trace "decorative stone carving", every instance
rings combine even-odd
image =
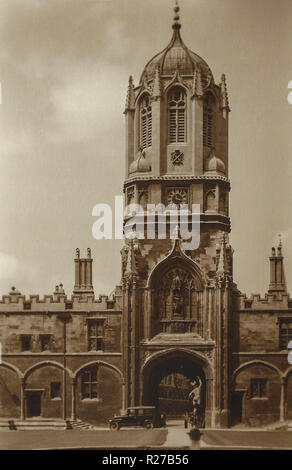
[[[127,203],[128,205],[132,203],[133,203],[133,202],[135,195],[135,190],[134,186],[127,188]]]
[[[201,293],[196,287],[196,282],[193,275],[187,271],[181,268],[172,268],[160,278],[158,287],[154,294],[154,312],[155,317],[154,321],[159,329],[161,331],[168,333],[177,333],[196,332],[197,325],[200,323],[201,313]]]
[[[177,149],[171,153],[171,161],[173,165],[182,165],[184,160],[184,153],[178,149]]]
[[[206,350],[203,352],[204,354],[212,364],[214,360],[214,351],[213,349],[211,350]]]

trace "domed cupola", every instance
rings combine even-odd
[[[205,173],[206,174],[210,174],[216,175],[214,174],[225,175],[226,170],[224,162],[220,159],[221,158],[216,157],[215,153],[213,152],[207,163],[207,167]]]
[[[148,82],[154,79],[156,69],[159,67],[161,76],[173,76],[177,69],[181,76],[188,75],[194,75],[196,69],[200,69],[203,85],[208,86],[213,79],[212,73],[207,63],[199,56],[190,50],[184,43],[181,37],[180,32],[181,25],[179,21],[179,7],[177,4],[174,8],[175,15],[174,18],[174,22],[172,26],[173,30],[173,36],[168,46],[164,50],[153,57],[146,65],[140,79],[140,84],[145,81]]]
[[[151,167],[149,163],[148,163],[146,159],[146,155],[145,151],[140,151],[140,152],[137,159],[132,162],[129,169],[129,174],[140,172],[147,172],[151,171]]]

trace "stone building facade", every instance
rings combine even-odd
[[[0,303],[0,331],[2,347],[2,361],[0,369],[0,417],[24,419],[39,416],[46,418],[61,418],[74,420],[78,418],[89,423],[104,423],[111,416],[125,407],[121,344],[122,332],[122,297],[117,288],[114,300],[109,300],[106,295],[95,299],[92,283],[92,262],[91,253],[88,248],[87,258],[80,258],[80,253],[77,248],[75,263],[75,284],[73,294],[69,299],[65,293],[62,285],[56,287],[54,294],[46,296],[42,299],[36,296],[25,297],[13,287],[9,295],[3,297]]]
[[[52,296],[26,298],[14,289],[0,301],[0,339],[2,343],[2,362],[0,368],[0,416],[26,418],[31,416],[58,417],[103,423],[114,413],[128,406],[158,404],[159,388],[168,376],[181,375],[191,382],[199,377],[202,384],[201,403],[206,427],[227,427],[240,422],[251,426],[292,418],[292,367],[288,362],[288,344],[292,337],[292,303],[286,290],[281,241],[271,256],[271,282],[264,300],[258,294],[246,299],[233,280],[233,250],[229,243],[230,223],[229,213],[228,142],[229,101],[225,75],[216,83],[209,65],[183,43],[180,32],[179,9],[176,5],[172,37],[168,46],[146,64],[137,87],[130,76],[125,109],[126,143],[126,176],[124,184],[125,205],[130,205],[130,211],[125,213],[125,228],[135,212],[136,232],[132,239],[126,239],[121,253],[122,279],[111,298],[95,298],[92,283],[92,257],[89,249],[86,258],[81,258],[77,249],[75,264],[75,284],[72,297],[66,296],[60,285]],[[189,208],[187,223],[191,224],[193,204],[200,205],[200,245],[195,249],[183,250],[182,234],[174,227],[170,215],[162,222],[166,233],[166,239],[159,238],[156,230],[160,204],[184,204]],[[145,230],[145,218],[149,211],[148,203],[154,206],[151,232]]]

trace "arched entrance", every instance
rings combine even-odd
[[[167,378],[175,376],[182,378],[181,383],[181,387],[185,390],[188,384],[194,389],[198,383],[201,383],[200,398],[200,407],[202,415],[210,415],[211,405],[211,369],[206,359],[199,353],[182,349],[174,349],[172,350],[162,351],[155,353],[147,359],[143,367],[142,374],[142,403],[145,405],[154,405],[161,408],[161,385],[167,385]],[[174,409],[172,414],[176,415],[181,415],[184,409],[178,408],[176,413]],[[191,397],[189,400],[189,408],[193,410]],[[174,396],[173,407],[179,404]],[[187,402],[184,406],[187,407]]]

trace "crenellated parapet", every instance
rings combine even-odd
[[[287,293],[271,294],[267,293],[263,298],[260,294],[251,294],[250,298],[243,294],[239,295],[239,310],[261,310],[259,311],[268,310],[284,310],[291,309],[292,314],[292,298]]]
[[[38,295],[31,295],[27,297],[19,293],[17,295],[13,292],[8,295],[3,295],[0,301],[0,312],[7,313],[20,312],[27,313],[32,312],[43,313],[58,313],[64,311],[68,311],[76,312],[84,310],[91,311],[104,311],[120,309],[119,301],[120,293],[119,294],[120,288],[118,285],[113,295],[112,296],[102,295],[95,297],[95,295],[76,295],[68,296],[65,294],[56,294],[56,292],[52,295],[45,295],[42,297]]]

